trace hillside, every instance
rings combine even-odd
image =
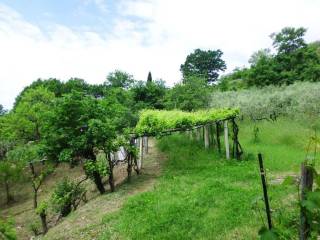
[[[262,195],[262,191],[256,155],[259,152],[263,153],[267,175],[272,212],[273,222],[277,229],[281,229],[283,239],[294,239],[297,234],[297,230],[299,211],[297,207],[297,190],[295,186],[287,183],[290,178],[297,178],[299,174],[300,163],[305,158],[305,145],[312,131],[306,126],[298,122],[290,122],[286,119],[280,119],[276,122],[264,122],[258,123],[260,131],[258,138],[255,142],[253,132],[254,126],[245,121],[240,124],[240,138],[245,150],[244,161],[228,160],[216,153],[215,146],[209,150],[204,150],[202,142],[191,141],[185,134],[177,134],[157,140],[157,148],[167,155],[168,160],[164,162],[164,155],[159,153],[153,144],[147,159],[143,176],[135,177],[133,184],[124,184],[119,187],[116,193],[96,197],[83,206],[49,231],[44,239],[184,239],[256,239],[260,228],[266,224]],[[162,174],[158,178],[160,162],[163,169]]]

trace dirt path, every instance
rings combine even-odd
[[[121,208],[126,199],[130,196],[136,194],[150,190],[154,186],[156,179],[160,174],[161,170],[161,163],[165,160],[165,156],[157,151],[154,140],[150,140],[149,152],[146,156],[143,166],[143,173],[139,176],[134,175],[130,184],[125,182],[126,170],[125,166],[119,167],[116,174],[117,176],[116,182],[119,184],[115,193],[106,194],[102,196],[98,195],[87,203],[79,208],[69,216],[54,227],[50,229],[46,236],[40,239],[45,239],[49,240],[60,239],[91,240],[96,238],[103,228],[102,221],[102,217]]]

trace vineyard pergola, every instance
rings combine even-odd
[[[224,127],[224,141],[226,158],[230,160],[230,148],[229,139],[230,137],[228,124],[230,121],[232,128],[232,157],[240,160],[242,153],[242,148],[239,142],[238,137],[239,128],[235,120],[239,114],[239,109],[212,109],[208,110],[204,110],[193,112],[185,112],[177,110],[168,111],[164,110],[145,110],[140,113],[140,117],[135,129],[135,142],[138,146],[139,152],[139,156],[136,162],[138,171],[142,168],[143,155],[148,151],[148,137],[153,136],[163,136],[171,134],[175,132],[189,132],[191,139],[194,131],[197,139],[200,139],[203,135],[204,145],[207,150],[210,145],[210,139],[215,139],[217,149],[221,154],[221,146],[220,135],[222,124]]]

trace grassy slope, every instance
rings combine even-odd
[[[58,240],[62,239],[75,240],[96,239],[99,234],[104,230],[104,226],[101,221],[104,215],[119,210],[128,197],[146,191],[151,190],[154,185],[156,179],[159,175],[161,170],[161,162],[164,162],[165,156],[154,148],[154,141],[150,140],[149,154],[147,156],[144,162],[143,174],[139,176],[133,173],[132,180],[129,184],[125,179],[119,179],[116,189],[116,192],[103,195],[97,195],[87,203],[82,206],[63,220],[57,225],[49,230],[49,232],[41,239],[46,240]],[[126,165],[122,169],[124,177],[126,175]],[[116,181],[117,179],[117,173],[116,175]]]
[[[216,154],[211,150],[206,152],[200,144],[190,141],[187,137],[179,135],[163,138],[159,143],[160,149],[168,154],[169,159],[166,165],[166,170],[153,191],[147,192],[130,198],[121,210],[104,217],[105,229],[100,239],[256,239],[259,228],[263,225],[259,211],[252,209],[257,198],[261,196],[260,178],[258,172],[256,157],[258,150],[263,153],[270,183],[269,189],[272,209],[276,210],[273,214],[275,225],[281,227],[285,239],[295,239],[297,235],[295,217],[299,215],[296,203],[297,190],[294,186],[279,184],[287,175],[298,175],[300,163],[304,158],[306,145],[311,132],[308,128],[290,120],[280,120],[275,123],[262,122],[258,124],[260,143],[253,143],[253,124],[242,123],[240,127],[240,140],[246,152],[250,153],[247,161],[237,162],[233,160],[227,161]],[[264,209],[262,203],[258,200],[258,208]]]

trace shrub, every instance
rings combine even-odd
[[[34,221],[28,225],[29,230],[36,236],[40,235],[41,230],[39,229],[41,228],[40,223],[38,220],[36,220]]]
[[[55,211],[60,213],[63,217],[68,215],[71,211],[76,209],[85,191],[85,189],[78,184],[69,180],[69,179],[66,178],[57,184],[52,195],[51,200],[53,207]]]
[[[16,234],[14,227],[14,224],[12,220],[5,221],[5,220],[0,219],[0,239],[15,240],[17,239]]]

